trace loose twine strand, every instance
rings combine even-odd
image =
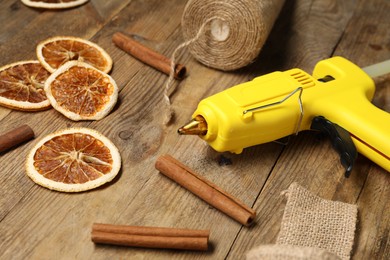
[[[174,117],[174,111],[171,106],[172,105],[170,97],[171,93],[175,92],[176,88],[177,85],[174,85],[174,75],[176,67],[176,57],[179,51],[197,41],[201,37],[205,30],[206,25],[210,22],[215,19],[219,19],[222,20],[224,19],[216,16],[213,16],[205,21],[200,27],[197,33],[193,38],[186,41],[180,44],[174,51],[171,57],[170,69],[170,73],[165,85],[163,94],[165,103],[168,109],[166,117],[164,120],[164,125],[168,125],[172,120]]]

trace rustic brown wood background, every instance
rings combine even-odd
[[[34,113],[19,112],[0,107],[1,134],[27,122],[36,133],[36,139],[0,155],[0,259],[9,259],[242,259],[247,251],[258,245],[274,243],[279,230],[286,199],[280,194],[293,182],[297,182],[323,198],[357,204],[359,209],[359,217],[352,259],[390,259],[390,174],[363,157],[359,157],[350,178],[346,179],[337,154],[328,140],[320,139],[313,133],[302,133],[292,139],[286,148],[274,142],[246,149],[241,155],[222,154],[232,161],[232,165],[218,165],[221,155],[209,148],[198,137],[179,137],[175,130],[188,120],[201,99],[239,83],[268,72],[298,67],[311,72],[317,61],[335,55],[342,55],[363,67],[390,58],[390,2],[386,0],[288,0],[259,58],[254,64],[235,72],[220,72],[201,65],[184,49],[178,58],[189,70],[187,77],[179,83],[172,100],[176,115],[175,123],[167,127],[162,125],[164,105],[162,95],[167,76],[139,62],[115,47],[111,41],[113,33],[121,31],[138,35],[146,45],[168,56],[183,41],[180,22],[186,0],[161,1],[157,0],[91,0],[85,5],[68,10],[54,11],[29,8],[16,0],[1,0],[0,5],[0,65],[35,58],[35,45],[50,36],[63,35],[77,36],[92,40],[107,50],[114,60],[112,75],[120,88],[120,100],[114,111],[103,120],[96,122],[72,122],[54,110]],[[77,194],[54,192],[33,183],[25,174],[24,165],[26,155],[39,138],[56,130],[74,126],[90,127],[101,131],[117,145],[123,158],[122,171],[112,183],[96,190]],[[142,249],[113,246],[98,246],[91,243],[90,234],[92,222],[132,225],[160,226],[211,230],[211,249],[206,252]],[[169,153],[256,210],[258,215],[254,227],[244,227],[208,205],[157,172],[154,167],[157,156]],[[377,79],[375,104],[390,112],[390,76]]]

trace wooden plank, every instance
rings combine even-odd
[[[52,36],[56,36],[60,33],[63,35],[69,35],[81,37],[89,39],[119,12],[123,8],[131,1],[109,1],[95,0],[79,7],[57,11],[30,8],[26,6],[19,1],[7,1],[8,8],[2,9],[0,18],[6,21],[12,21],[11,23],[7,22],[1,23],[4,25],[0,31],[0,40],[2,43],[0,46],[0,51],[2,54],[1,62],[6,64],[12,62],[25,59],[35,59],[35,50],[36,44],[45,39]]]
[[[343,31],[352,15],[357,0],[337,1],[333,0],[315,1],[316,0],[306,1],[296,0],[294,1],[286,1],[281,13],[272,30],[268,39],[257,60],[250,69],[254,71],[255,75],[259,75],[279,70],[285,70],[297,67],[311,73],[316,63],[321,60],[331,56],[337,43],[343,35]]]
[[[355,242],[354,259],[364,259],[368,258],[379,259],[389,259],[390,255],[390,242],[389,238],[390,228],[390,207],[388,201],[390,194],[390,182],[389,173],[375,165],[373,165],[369,170],[369,174],[366,182],[365,182],[363,190],[358,199],[359,219],[357,227],[357,232]]]
[[[8,50],[18,46],[30,46],[25,41],[33,31],[32,39],[37,40],[58,32],[70,33],[91,39],[107,50],[114,60],[112,75],[120,88],[120,99],[114,111],[105,119],[95,122],[72,122],[53,110],[36,113],[10,112],[1,119],[1,126],[8,129],[21,122],[30,124],[39,138],[57,129],[74,126],[87,126],[101,131],[119,147],[123,160],[121,174],[111,183],[95,190],[78,194],[67,194],[51,191],[34,184],[24,173],[24,158],[37,139],[0,156],[3,163],[0,196],[0,258],[25,259],[96,259],[118,258],[175,259],[241,259],[252,246],[274,242],[279,229],[285,201],[281,193],[295,180],[323,198],[359,204],[361,222],[355,256],[366,258],[388,256],[389,248],[387,235],[389,227],[387,199],[389,194],[387,174],[360,156],[350,179],[344,179],[338,156],[327,140],[320,140],[313,133],[303,133],[291,139],[287,147],[272,143],[245,149],[242,155],[218,154],[196,137],[178,137],[175,130],[188,120],[200,100],[207,96],[267,72],[299,66],[309,72],[318,60],[332,55],[335,51],[350,58],[359,57],[360,51],[353,54],[344,53],[357,39],[354,35],[358,29],[354,25],[363,14],[366,4],[362,1],[337,1],[328,0],[316,1],[287,1],[286,6],[258,60],[247,68],[233,73],[221,72],[207,68],[196,62],[185,49],[177,59],[189,69],[188,75],[182,82],[176,82],[178,88],[172,99],[177,118],[169,127],[162,124],[165,111],[162,95],[167,76],[139,62],[114,46],[110,37],[117,31],[134,34],[145,44],[168,56],[182,41],[180,21],[185,2],[181,0],[167,1],[93,1],[79,8],[58,12],[27,9],[17,1],[5,0],[9,9],[0,10],[0,20],[7,14],[9,21],[12,12],[18,16],[26,13],[31,24],[16,21],[5,32],[0,29],[0,42],[7,35],[11,37],[0,50]],[[150,250],[112,246],[95,245],[89,240],[92,222],[206,229],[211,229],[211,249],[207,252],[195,252],[168,250]],[[169,153],[208,179],[256,209],[258,216],[253,227],[245,228],[158,173],[153,167],[157,157],[165,153]],[[2,60],[32,56],[28,47],[20,53],[7,54]],[[376,54],[377,59],[386,52],[388,38],[382,41],[379,37],[373,43],[383,47]],[[222,155],[232,161],[232,165],[219,165]],[[377,0],[380,11],[388,6],[384,1]],[[50,28],[47,24],[52,18],[59,24]],[[15,37],[11,35],[12,28],[22,28]],[[369,65],[368,60],[360,59],[358,65]],[[48,28],[47,32],[36,32],[40,26]],[[74,19],[81,14],[86,20]],[[382,12],[378,20],[385,19]],[[387,83],[383,80],[383,88],[387,88]],[[287,35],[282,41],[280,35]]]

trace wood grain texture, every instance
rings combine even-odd
[[[368,1],[358,0],[337,1],[333,0],[288,0],[257,61],[247,67],[234,72],[222,72],[205,67],[192,58],[187,50],[182,50],[176,58],[188,68],[187,78],[177,82],[177,91],[171,96],[176,120],[169,126],[162,125],[165,108],[162,96],[167,76],[129,56],[111,42],[112,35],[118,31],[132,34],[145,45],[169,57],[182,41],[180,22],[186,0],[163,1],[155,0],[110,1],[92,0],[80,7],[61,11],[53,11],[32,9],[15,0],[1,1],[0,17],[0,65],[24,59],[35,59],[35,43],[55,35],[72,35],[92,40],[105,49],[113,59],[114,65],[111,75],[120,87],[119,101],[112,113],[102,120],[94,122],[73,122],[52,109],[35,113],[29,113],[0,108],[0,124],[2,129],[10,129],[22,123],[28,123],[36,134],[36,139],[0,155],[0,259],[243,259],[247,251],[257,245],[274,243],[278,234],[286,200],[281,194],[294,180],[322,198],[359,204],[359,223],[352,259],[390,259],[389,224],[390,209],[388,205],[390,174],[360,155],[350,178],[346,179],[337,154],[328,141],[308,132],[292,137],[287,146],[270,143],[249,148],[239,155],[215,152],[197,137],[177,136],[176,129],[189,120],[199,101],[208,96],[264,73],[298,67],[311,72],[317,60],[336,55],[341,55],[364,66],[390,58],[389,1],[379,0]],[[48,190],[35,184],[24,173],[24,161],[27,153],[40,138],[56,130],[73,126],[94,128],[110,138],[120,151],[123,159],[121,172],[112,182],[98,189],[77,194],[67,194]],[[93,245],[90,234],[93,222],[123,225],[154,226],[197,229],[210,229],[210,250],[206,252],[142,249],[115,246]],[[157,172],[153,166],[157,158],[167,152],[206,178],[256,210],[257,216],[255,225],[249,228],[242,226]],[[373,102],[390,112],[390,89],[389,76],[377,79],[377,93]],[[232,161],[229,165],[221,164],[222,159]]]

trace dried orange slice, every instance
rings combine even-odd
[[[61,9],[73,7],[81,5],[87,2],[89,0],[22,0],[23,3],[28,6],[33,7],[39,8],[56,9]]]
[[[48,135],[40,140],[33,148],[27,156],[26,165],[26,171],[28,176],[35,182],[40,185],[53,190],[68,192],[78,192],[92,189],[102,185],[112,180],[119,172],[121,165],[121,158],[118,150],[114,144],[106,137],[95,130],[84,128],[69,128]]]
[[[112,69],[112,59],[100,46],[87,40],[75,37],[67,36],[57,36],[46,40],[39,43],[37,46],[36,52],[38,59],[41,63],[48,71],[53,72],[68,61],[75,60],[81,61],[87,63],[104,72],[107,73]]]
[[[46,80],[51,74],[37,61],[20,61],[22,62],[13,63],[0,68],[0,105],[14,109],[26,111],[37,111],[46,109],[50,107],[50,103],[46,96],[44,89],[44,84]]]
[[[112,109],[116,103],[118,96],[118,88],[114,80],[107,74],[85,63],[76,61],[70,61],[55,71],[47,80],[44,88],[47,96],[52,106],[58,111],[70,119],[77,121],[80,120],[99,120],[106,116]]]

